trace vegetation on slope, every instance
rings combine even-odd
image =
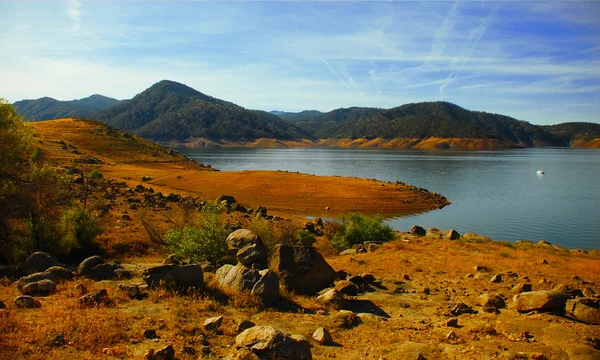
[[[544,129],[549,132],[565,139],[572,146],[584,146],[588,143],[593,143],[597,144],[599,142],[593,140],[600,138],[600,124],[581,122],[572,122],[570,123],[564,123],[555,125],[543,126]]]
[[[14,103],[14,106],[21,115],[28,121],[39,121],[70,117],[92,118],[100,111],[116,105],[121,102],[115,99],[96,94],[83,99],[68,101],[61,101],[48,97],[32,100],[24,100]]]
[[[284,122],[276,116],[263,111],[248,110],[229,102],[210,97],[182,84],[170,81],[164,80],[135,96],[132,100],[101,112],[98,116],[99,120],[118,128],[130,131],[145,138],[162,141],[168,141],[172,140],[183,141],[190,138],[208,138],[214,140],[254,140],[260,138],[292,139],[297,138],[310,137],[308,133],[290,124]]]

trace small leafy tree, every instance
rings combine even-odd
[[[296,232],[296,238],[297,242],[301,245],[308,246],[313,246],[316,241],[317,240],[315,235],[307,230],[303,229],[298,229]]]
[[[77,209],[72,209],[63,212],[61,220],[62,235],[61,246],[62,250],[68,255],[75,249],[83,256],[87,256],[100,253],[101,251],[99,245],[95,242],[95,238],[103,232],[103,230],[98,221],[85,210]]]
[[[207,202],[200,212],[195,226],[186,226],[181,229],[173,229],[168,231],[164,237],[166,251],[178,255],[183,261],[192,263],[204,261],[209,261],[218,265],[229,262],[233,262],[233,256],[228,250],[226,240],[230,232],[223,224],[221,220],[221,215],[223,211],[222,205],[210,202]]]
[[[352,214],[339,216],[338,227],[331,241],[332,247],[338,251],[342,251],[349,248],[356,244],[362,244],[365,242],[386,242],[392,240],[394,237],[393,229],[388,225],[384,224],[380,216],[369,217],[356,213],[350,213]]]

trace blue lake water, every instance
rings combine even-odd
[[[224,171],[247,170],[287,170],[319,175],[333,175],[372,178],[387,181],[400,181],[443,194],[452,202],[450,206],[426,213],[390,219],[389,223],[397,230],[408,231],[412,225],[418,224],[424,227],[453,228],[461,233],[474,232],[499,240],[544,240],[571,248],[600,248],[600,150],[588,149],[553,148],[471,152],[442,151],[337,149],[328,148],[268,149],[235,148],[231,149],[179,149],[184,155]],[[536,170],[545,170],[545,175],[537,175]]]

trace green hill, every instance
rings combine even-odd
[[[16,102],[13,105],[24,118],[29,121],[39,121],[70,117],[81,118],[92,118],[100,111],[119,104],[122,101],[96,94],[83,99],[67,101],[61,101],[48,97],[32,100],[24,100]]]
[[[115,127],[132,132],[138,135],[149,139],[161,141],[184,141],[190,138],[208,138],[214,140],[251,141],[260,138],[273,138],[285,140],[311,137],[309,133],[291,124],[285,122],[273,114],[262,111],[249,110],[229,102],[208,96],[185,85],[172,81],[164,80],[157,83],[128,101],[99,113],[97,119]]]
[[[564,138],[570,143],[577,141],[589,141],[600,137],[600,124],[583,122],[572,122],[570,123],[563,123],[555,125],[542,126],[543,129],[551,133]]]

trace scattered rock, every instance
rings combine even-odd
[[[209,332],[216,332],[219,328],[221,325],[223,320],[223,316],[219,316],[215,317],[207,318],[203,324],[203,329]]]
[[[28,257],[24,262],[17,266],[15,273],[18,276],[24,276],[29,275],[35,273],[43,272],[49,268],[55,266],[60,266],[56,258],[52,254],[44,252],[35,252]]]
[[[542,259],[538,261],[538,264],[542,265],[549,264],[549,263],[546,259]]]
[[[121,291],[126,292],[129,298],[137,300],[141,300],[145,299],[149,296],[148,293],[142,291],[142,289],[148,288],[147,287],[147,285],[143,284],[119,284],[119,286],[118,286]]]
[[[454,229],[450,229],[447,234],[446,233],[445,239],[450,240],[456,240],[460,239],[461,235]]]
[[[260,277],[260,274],[257,270],[245,268],[242,264],[234,265],[227,264],[224,265],[216,271],[215,278],[221,288],[228,288],[239,291],[251,291]]]
[[[197,289],[199,290],[204,288],[203,271],[200,265],[162,265],[145,270],[142,274],[144,280],[148,285],[150,287],[161,287],[178,291],[185,291],[191,289]]]
[[[175,351],[172,345],[169,345],[164,348],[155,352],[152,348],[146,356],[146,360],[174,360],[175,358]],[[150,355],[150,352],[152,352],[152,355]]]
[[[312,334],[312,338],[317,342],[323,345],[329,345],[333,343],[333,341],[332,337],[330,333],[326,328],[322,327],[316,329],[314,333]]]
[[[299,360],[311,360],[312,356],[309,343],[306,339],[298,335],[290,335],[280,330],[270,326],[256,326],[244,331],[236,337],[236,348],[248,348],[261,359],[275,360],[276,359]]]
[[[446,338],[447,340],[452,341],[456,341],[458,339],[458,335],[453,331],[451,331],[447,333]]]
[[[515,295],[525,292],[529,292],[532,291],[532,285],[527,283],[520,283],[516,285],[511,289],[511,293]]]
[[[313,294],[327,287],[333,283],[337,277],[337,273],[333,269],[325,260],[321,254],[313,247],[309,246],[294,246],[277,244],[272,251],[269,258],[269,268],[278,274],[281,282],[288,290],[292,290],[299,294]]]
[[[421,236],[425,236],[427,232],[426,231],[425,229],[420,226],[414,225],[411,229],[411,234]]]
[[[373,242],[369,242],[366,246],[367,252],[370,253],[376,252],[379,249],[384,247],[380,244],[374,243]]]
[[[332,289],[317,297],[317,300],[326,306],[330,306],[336,309],[346,309],[350,308],[349,304],[342,293],[335,289]]]
[[[596,293],[592,288],[588,287],[585,287],[582,292],[584,297],[596,297]]]
[[[279,278],[277,274],[269,269],[265,269],[260,271],[259,272],[260,277],[253,287],[252,286],[251,294],[257,296],[261,299],[264,304],[272,304],[280,298],[279,289]]]
[[[499,274],[495,274],[497,275],[493,275],[490,280],[490,283],[499,283],[503,281],[502,276]]]
[[[104,259],[101,257],[96,255],[96,256],[89,257],[82,261],[79,266],[77,270],[77,274],[83,276],[89,276],[91,272],[92,269],[96,266],[102,264],[104,264]]]
[[[445,326],[448,327],[450,327],[459,328],[458,319],[459,318],[451,318],[445,322]]]
[[[260,358],[253,353],[250,349],[244,348],[240,348],[242,349],[239,349],[234,353],[225,358],[225,360],[260,360]]]
[[[454,308],[449,311],[449,313],[453,316],[459,316],[465,314],[475,314],[478,312],[474,310],[469,306],[461,302],[459,302]]]
[[[347,280],[340,280],[342,281],[337,281],[335,284],[335,289],[342,293],[343,294],[350,296],[357,296],[358,294],[358,289],[357,285]]]
[[[340,310],[333,316],[333,320],[332,322],[336,327],[343,328],[351,328],[356,322],[356,313],[355,315],[352,311],[346,310]]]
[[[61,347],[66,345],[67,343],[63,335],[58,335],[51,341],[52,346],[57,347]]]
[[[357,254],[357,250],[355,249],[347,249],[339,253],[340,256],[351,255],[355,255]]]
[[[249,267],[253,266],[258,269],[263,269],[267,268],[267,259],[268,255],[266,247],[258,235],[251,231],[246,229],[240,229],[233,232],[228,236],[227,240],[228,249],[231,250],[237,251],[236,256],[239,262],[245,266]]]
[[[477,272],[488,272],[489,270],[489,268],[485,266],[477,265],[474,266],[474,271]]]
[[[367,283],[372,284],[376,282],[376,277],[369,273],[364,273],[360,275]]]
[[[153,339],[157,339],[159,338],[155,329],[146,329],[148,330],[144,330],[143,337],[144,335],[144,338],[152,340]]]
[[[237,203],[236,199],[233,196],[229,195],[219,195],[221,196],[217,197],[216,202],[217,204],[222,203],[227,207],[229,207],[232,205]]]
[[[364,292],[369,288],[369,284],[367,282],[362,276],[354,275],[356,276],[351,276],[347,278],[347,281],[351,282],[357,286],[359,292]]]
[[[583,296],[583,292],[579,289],[573,288],[567,285],[563,284],[557,284],[552,290],[552,291],[557,292],[564,294],[567,298],[572,299]]]
[[[0,300],[0,309],[6,309],[6,305]]]
[[[238,334],[249,328],[256,326],[252,321],[247,320],[243,320],[236,325],[236,334]]]
[[[73,279],[74,275],[73,271],[64,267],[60,266],[52,266],[44,271],[44,273],[48,274],[52,277],[53,281],[68,280],[69,280]]]
[[[567,299],[564,294],[551,291],[533,291],[531,292],[526,292],[516,295],[517,299],[517,303],[516,307],[518,312],[543,311],[559,313],[563,312]]]
[[[600,325],[600,298],[579,297],[575,299],[567,300],[566,303],[565,309],[568,314],[577,320],[584,323],[592,325]]]
[[[26,308],[30,309],[37,308],[41,307],[41,303],[32,297],[28,295],[21,295],[23,296],[19,296],[14,299],[14,304],[15,304],[17,308]]]
[[[104,289],[92,294],[87,294],[83,296],[78,299],[80,306],[85,307],[97,307],[103,305],[111,305],[108,297],[108,293],[106,289]]]
[[[501,296],[487,293],[483,293],[483,294],[479,296],[479,302],[482,307],[484,312],[492,313],[496,313],[500,309],[502,309],[506,307],[505,301]]]
[[[141,179],[141,181],[148,182],[146,181],[150,181],[153,179],[149,176],[143,176]]]
[[[80,283],[79,283],[75,285],[74,290],[75,292],[81,294],[79,295],[83,295],[87,293],[88,292],[87,288],[84,284]]]
[[[27,283],[21,287],[21,291],[23,295],[42,296],[46,296],[52,294],[56,289],[56,284],[52,280],[44,279],[39,281]]]

